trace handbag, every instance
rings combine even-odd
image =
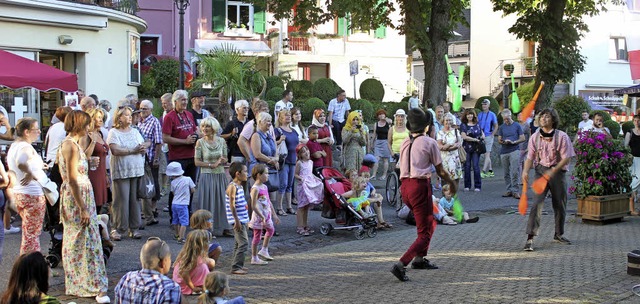
[[[139,199],[150,199],[154,197],[155,193],[155,186],[153,176],[149,165],[145,160],[144,172],[143,177],[142,175],[138,181],[138,189],[137,193]]]
[[[268,168],[269,172],[269,177],[267,182],[265,183],[269,192],[273,192],[278,190],[280,185],[279,176],[279,171],[274,168],[269,166]]]
[[[458,149],[459,154],[459,158],[461,162],[462,163],[466,162],[467,156],[467,154],[463,147],[463,145],[461,145]],[[456,141],[458,138],[458,131],[456,128]]]
[[[480,141],[476,143],[475,148],[475,152],[481,155],[487,152],[486,147],[484,140],[485,139],[480,139]]]
[[[59,198],[59,195],[58,188],[57,184],[49,179],[48,178],[46,182],[42,181],[37,182],[41,185],[46,199],[51,206],[54,206],[57,202]]]
[[[280,168],[282,168],[288,155],[288,149],[286,144],[286,140],[284,140],[279,144],[277,146],[276,152],[279,158],[279,162]],[[284,133],[281,128],[279,128],[280,134],[284,134]]]

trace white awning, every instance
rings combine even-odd
[[[266,43],[262,41],[234,40],[218,40],[196,39],[195,42],[195,52],[200,53],[206,53],[213,49],[217,47],[221,47],[224,45],[230,45],[237,50],[241,52],[246,56],[256,56],[260,57],[267,56],[267,57],[272,55],[272,51]]]

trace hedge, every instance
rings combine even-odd
[[[333,80],[329,78],[320,78],[313,83],[313,97],[319,98],[323,101],[328,104],[330,100],[336,97],[338,91],[341,90],[340,86]]]
[[[282,95],[284,91],[284,89],[279,87],[274,87],[267,91],[265,99],[269,101],[278,101],[282,99]]]
[[[316,109],[322,109],[327,110],[327,105],[322,100],[318,98],[313,97],[308,99],[304,103],[300,105],[301,112],[303,121],[308,124],[312,119],[313,115],[313,111]]]
[[[292,80],[287,83],[286,89],[291,91],[292,93],[293,91],[294,98],[308,98],[313,97],[313,85],[310,81],[306,80]]]
[[[569,134],[572,135],[577,133],[577,127],[582,118],[581,117],[581,113],[587,111],[587,112],[591,110],[590,106],[585,100],[578,96],[568,95],[556,101],[553,105],[553,107],[557,112],[560,119],[559,125],[559,129],[563,130]]]
[[[378,79],[370,78],[363,81],[359,87],[359,91],[361,98],[369,100],[378,101],[382,101],[384,97],[385,92],[384,87]]]
[[[267,86],[266,89],[267,92],[273,88],[277,87],[280,88],[284,89],[285,87],[283,82],[281,78],[277,76],[269,76],[265,78]]]
[[[350,101],[351,109],[353,110],[357,109],[362,111],[362,113],[363,119],[365,123],[372,123],[376,120],[374,107],[373,106],[368,100],[364,99],[359,99],[354,101]]]
[[[608,128],[611,133],[611,136],[614,138],[612,139],[616,139],[619,137],[621,128],[620,124],[618,122],[611,120],[606,120],[603,125]]]
[[[627,134],[625,133],[629,132],[635,127],[633,121],[627,121],[622,124],[622,128],[623,134]]]

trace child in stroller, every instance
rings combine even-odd
[[[369,198],[370,191],[367,186],[367,180],[363,177],[357,176],[352,183],[352,189],[342,194],[343,197],[347,199],[347,201],[350,205],[358,214],[364,218],[375,217],[376,215],[371,212],[371,204]]]

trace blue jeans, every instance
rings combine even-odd
[[[295,172],[295,164],[289,164],[285,163],[280,170],[278,175],[279,177],[279,188],[278,193],[282,194],[283,193],[292,193],[293,189],[294,176]]]
[[[474,181],[474,188],[481,189],[481,177],[480,173],[479,160],[480,156],[477,152],[473,151],[474,152],[467,151],[467,157],[466,161],[464,165],[464,184],[465,188],[471,188],[471,169],[474,173],[473,177]]]
[[[4,239],[5,235],[4,230],[5,227],[3,221],[5,206],[6,201],[5,198],[4,190],[0,190],[0,263],[2,263],[3,247]],[[8,209],[7,212],[11,212]]]

